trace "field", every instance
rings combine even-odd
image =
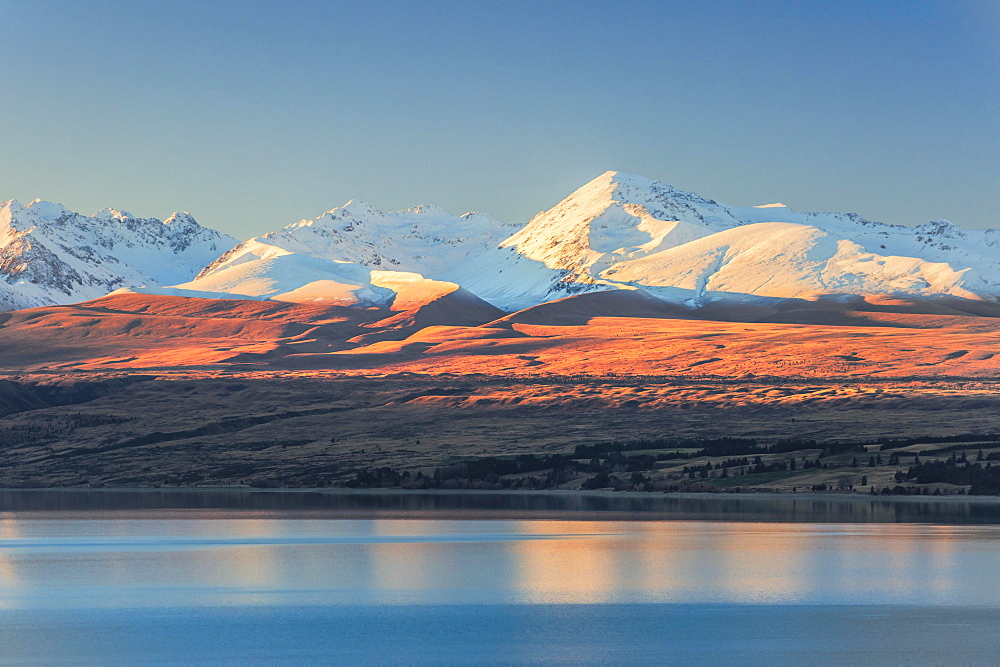
[[[576,446],[612,441],[731,437],[752,438],[765,445],[792,438],[831,442],[868,442],[878,439],[996,432],[1000,401],[995,380],[942,381],[689,380],[680,378],[575,377],[512,378],[403,375],[374,376],[261,372],[90,373],[19,376],[2,384],[6,417],[0,420],[0,486],[254,484],[321,486],[349,482],[359,471],[384,467],[433,475],[435,468],[471,457],[571,453]],[[759,486],[777,487],[836,482],[838,473],[832,468],[799,478],[760,480]],[[841,467],[841,457],[828,463]],[[813,450],[798,455],[814,458]]]
[[[394,313],[303,304],[121,295],[82,304],[21,311],[0,315],[0,335],[6,380],[0,387],[0,475],[2,486],[268,485],[321,486],[357,483],[359,473],[381,468],[431,478],[438,468],[478,457],[570,454],[579,445],[647,440],[734,438],[755,439],[763,448],[791,438],[822,443],[794,453],[798,466],[840,442],[861,445],[875,440],[1000,433],[1000,323],[992,305],[975,302],[910,303],[881,300],[850,304],[790,301],[772,309],[732,308],[684,312],[618,293],[599,293],[561,300],[485,322],[496,313],[469,313],[438,303]],[[783,490],[850,485],[889,483],[904,466],[867,471],[845,470],[853,457],[842,454],[825,456],[821,467],[737,480],[714,469],[696,484]],[[655,486],[676,486],[685,466],[721,463],[711,455],[704,460],[662,461],[642,473]],[[588,460],[543,484],[576,489],[596,473]],[[623,463],[604,464],[612,474]],[[670,448],[648,451],[654,458]]]

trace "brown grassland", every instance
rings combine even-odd
[[[765,445],[793,438],[819,441],[792,456],[811,460],[823,454],[822,443],[870,443],[876,439],[1000,432],[1000,319],[950,307],[878,302],[858,307],[801,304],[775,311],[616,312],[598,299],[573,298],[496,319],[493,313],[462,313],[442,302],[398,312],[254,301],[219,301],[124,295],[82,304],[0,314],[0,346],[6,378],[0,391],[0,486],[284,485],[319,486],[349,482],[361,471],[385,467],[432,477],[437,469],[468,458],[571,453],[576,445],[676,438],[750,437]],[[858,482],[864,473],[870,486],[891,485],[899,467],[849,468],[856,453],[825,456],[827,467],[741,480],[740,489],[783,490]],[[686,480],[681,468],[719,460],[661,461],[645,477],[665,485]],[[578,488],[590,475],[583,473],[550,482],[560,488]],[[738,486],[714,472],[699,485]],[[969,444],[968,450],[992,452],[989,439]],[[761,460],[786,460],[789,454],[767,454]]]

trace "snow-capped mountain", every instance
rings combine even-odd
[[[500,308],[517,309],[547,300],[554,284],[569,273],[543,264],[500,247],[500,243],[518,228],[478,212],[455,216],[438,207],[424,205],[397,212],[384,212],[355,199],[314,219],[304,220],[267,234],[244,241],[206,267],[195,280],[177,288],[203,292],[219,292],[250,297],[280,299],[280,295],[311,283],[313,299],[344,303],[341,296],[350,285],[366,284],[366,291],[352,291],[364,303],[379,303],[378,283],[365,278],[364,270],[415,273],[424,279],[454,283]],[[314,271],[324,265],[334,283],[323,287]],[[262,277],[272,283],[263,286]]]
[[[885,293],[918,296],[948,295],[969,298],[997,298],[1000,294],[1000,230],[967,231],[941,220],[914,228],[872,222],[854,214],[796,212],[781,204],[747,207],[728,206],[638,176],[607,172],[579,189],[555,207],[539,214],[502,244],[549,267],[573,271],[580,283],[593,282],[596,289],[618,286],[642,287],[673,301],[747,297],[812,297],[820,295]]]
[[[401,303],[434,302],[449,294],[448,304],[488,304],[509,312],[577,294],[615,289],[640,290],[675,304],[697,307],[716,301],[745,301],[878,294],[1000,300],[1000,230],[964,230],[942,220],[915,227],[885,225],[853,214],[797,212],[781,204],[746,207],[726,205],[637,176],[607,171],[520,228],[478,212],[455,216],[433,205],[386,213],[358,200],[236,245],[231,239],[199,227],[187,214],[175,214],[165,223],[108,210],[87,218],[40,201],[24,207],[12,201],[0,207],[0,267],[8,285],[0,284],[6,308],[84,300],[121,288],[152,293],[215,298],[265,299],[399,310]]]
[[[719,299],[800,298],[854,294],[897,294],[920,297],[947,296],[994,299],[1000,297],[1000,231],[965,231],[943,220],[917,227],[893,226],[866,220],[854,214],[796,212],[781,204],[746,207],[729,206],[634,175],[607,171],[519,229],[479,213],[454,216],[438,208],[425,206],[387,214],[356,200],[320,216],[244,242],[209,265],[186,289],[264,296],[256,291],[261,275],[274,282],[268,299],[310,283],[314,294],[321,288],[313,272],[321,261],[337,279],[336,295],[348,285],[365,285],[365,296],[378,290],[361,269],[409,271],[428,279],[454,283],[508,312],[579,293],[612,289],[643,289],[665,300],[695,306]],[[353,277],[344,283],[349,261]]]
[[[90,216],[74,213],[58,204],[37,200],[27,205],[11,200],[0,204],[0,311],[82,301],[102,296],[123,286],[167,285],[190,280],[202,267],[236,244],[236,239],[202,227],[188,213],[174,213],[166,221],[150,218],[138,218],[127,212],[107,209]]]
[[[230,267],[244,262],[293,254],[357,263],[374,269],[410,271],[425,274],[441,274],[463,263],[471,254],[496,245],[518,228],[477,212],[454,216],[435,206],[419,206],[399,212],[385,213],[362,201],[352,200],[343,206],[333,209],[314,219],[300,221],[273,232],[244,241],[222,256],[202,271],[199,277],[206,276],[223,267]]]

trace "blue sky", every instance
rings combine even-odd
[[[800,210],[855,211],[875,220],[909,225],[943,217],[966,227],[1000,226],[1000,4],[992,0],[824,2],[286,2],[64,2],[0,0],[0,200],[46,198],[89,213],[109,205],[158,218],[184,208],[204,223],[239,237],[255,235],[359,198],[386,210],[433,202],[457,213],[480,209],[507,221],[522,222],[607,169],[637,173],[728,203],[745,205],[781,201]]]

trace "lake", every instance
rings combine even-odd
[[[817,498],[786,499],[653,496],[645,499],[612,495],[477,495],[473,501],[460,494],[336,494],[222,491],[172,492],[0,491],[0,661],[7,663],[533,663],[683,663],[992,663],[1000,652],[1000,526],[987,521],[996,504],[937,500],[943,521],[935,521],[933,504]]]

